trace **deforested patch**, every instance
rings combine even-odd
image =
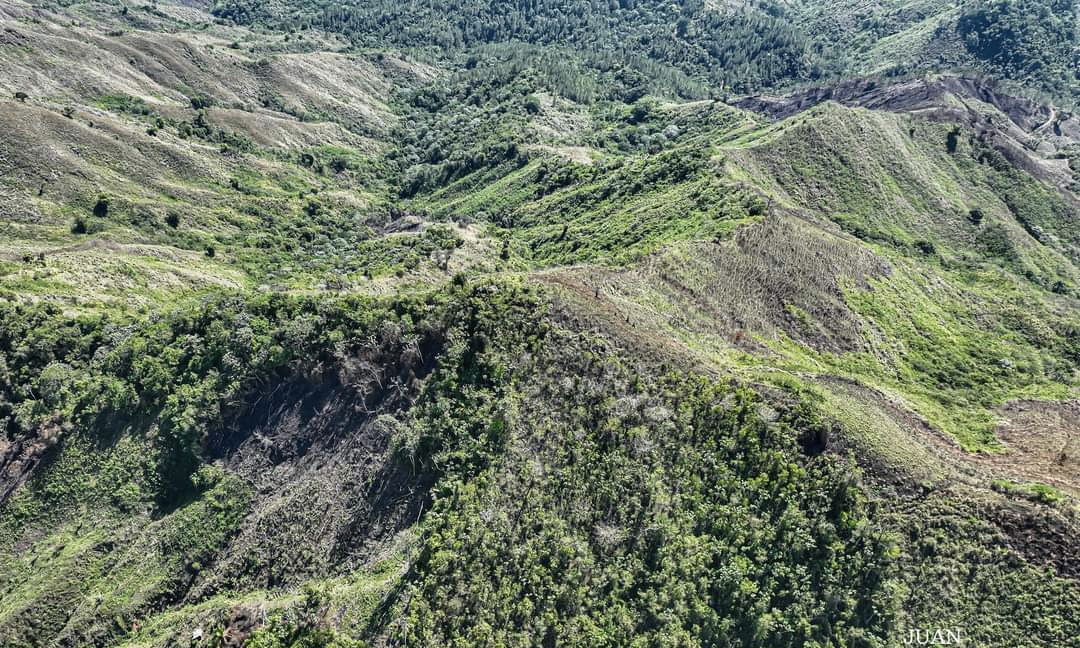
[[[611,289],[644,304],[662,299],[659,311],[672,326],[721,335],[735,343],[746,337],[758,335],[769,337],[782,333],[821,351],[856,351],[866,349],[860,321],[843,300],[842,282],[864,287],[870,279],[889,275],[890,264],[866,249],[792,217],[776,215],[739,230],[732,240],[720,243],[702,242],[665,250],[624,274]]]
[[[1058,402],[1022,400],[1008,403],[998,410],[1003,422],[994,431],[1006,448],[1005,453],[987,458],[992,462],[1037,482],[1044,482],[1080,495],[1080,400]]]
[[[419,397],[425,379],[434,370],[445,345],[444,333],[433,329],[422,335],[411,334],[398,323],[386,321],[355,349],[335,351],[326,358],[297,368],[291,375],[269,380],[252,391],[247,401],[211,438],[208,450],[228,470],[252,484],[255,491],[251,510],[231,544],[217,559],[215,567],[188,595],[195,602],[225,589],[293,586],[313,576],[325,575],[367,561],[376,548],[419,518],[432,477],[394,457],[395,435],[408,425],[408,411]]]

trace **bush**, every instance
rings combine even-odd
[[[526,111],[530,114],[539,114],[542,110],[542,105],[539,99],[536,95],[529,95],[526,99],[524,105]]]
[[[196,110],[203,110],[212,106],[214,102],[211,98],[203,95],[198,95],[191,98],[190,101],[192,108]]]
[[[960,132],[959,128],[955,128],[948,133],[947,138],[946,145],[948,153],[955,154],[958,149],[959,136]]]
[[[109,199],[105,196],[99,196],[93,208],[93,215],[97,218],[107,218],[109,211]]]

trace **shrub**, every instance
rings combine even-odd
[[[348,160],[341,156],[334,156],[330,162],[330,167],[333,172],[337,174],[343,173],[344,171],[348,170],[349,166]]]
[[[958,127],[951,130],[948,134],[946,143],[947,151],[951,154],[957,153],[960,130]]]
[[[109,208],[109,199],[105,196],[99,196],[93,208],[93,215],[98,218],[105,218],[108,216]]]
[[[526,99],[524,105],[526,111],[530,114],[539,114],[542,110],[542,105],[538,97],[534,95],[529,95]]]
[[[203,110],[212,106],[214,101],[209,97],[202,95],[196,95],[190,99],[191,106],[196,110]]]

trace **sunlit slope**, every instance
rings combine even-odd
[[[1014,166],[987,136],[973,129],[912,116],[827,105],[753,131],[719,129],[689,136],[669,152],[644,156],[610,156],[586,165],[551,156],[510,169],[486,185],[483,177],[463,180],[455,193],[435,193],[430,204],[458,218],[483,218],[499,225],[507,268],[537,266],[557,284],[566,277],[599,302],[613,300],[624,328],[657,327],[656,336],[672,336],[730,365],[849,377],[897,393],[912,408],[966,447],[994,447],[995,408],[1014,398],[1075,398],[1077,326],[1076,197]],[[555,265],[598,264],[612,267],[554,270]]]

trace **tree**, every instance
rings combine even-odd
[[[98,218],[106,218],[109,210],[109,198],[103,195],[98,197],[97,201],[93,208],[93,215]]]
[[[960,128],[956,127],[948,133],[946,145],[947,145],[947,151],[951,154],[956,153],[958,146],[960,132]]]
[[[524,107],[529,114],[539,114],[542,110],[542,105],[539,98],[535,95],[529,95],[525,101]]]
[[[343,173],[345,171],[349,168],[348,160],[342,156],[334,156],[330,163],[330,168],[337,174]]]

